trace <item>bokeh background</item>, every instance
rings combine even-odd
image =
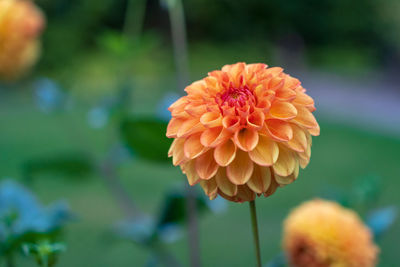
[[[134,201],[135,209],[155,218],[160,217],[171,192],[180,191],[185,177],[169,161],[157,158],[169,145],[163,131],[152,139],[147,139],[170,117],[166,107],[184,93],[178,83],[167,3],[157,0],[36,0],[47,17],[47,26],[42,36],[43,46],[41,59],[33,71],[18,83],[0,83],[0,183],[7,178],[20,182],[46,204],[63,198],[69,205],[74,218],[63,230],[61,239],[68,245],[57,266],[89,266],[104,267],[145,266],[153,255],[150,249],[119,228],[132,206],[126,202]],[[210,71],[240,61],[249,63],[260,62],[282,67],[293,76],[299,78],[316,103],[316,115],[321,127],[321,135],[313,139],[311,162],[294,184],[281,189],[269,199],[257,199],[262,253],[265,263],[280,254],[282,222],[290,210],[303,201],[316,197],[331,198],[353,208],[368,222],[372,211],[384,208],[392,215],[383,212],[375,222],[392,226],[376,240],[381,249],[379,266],[397,266],[400,224],[391,218],[400,202],[400,75],[400,2],[396,0],[328,0],[246,1],[182,0],[187,31],[190,82],[202,78]],[[248,266],[253,264],[253,251],[247,205],[215,200],[200,217],[200,250],[203,266]],[[189,263],[185,227],[179,231],[175,229],[169,232],[163,242],[167,250],[185,266]],[[30,259],[18,255],[17,266],[35,266]]]

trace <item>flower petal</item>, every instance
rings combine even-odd
[[[222,123],[223,127],[232,132],[236,132],[239,129],[240,125],[240,120],[238,116],[227,116],[223,118]]]
[[[184,145],[184,151],[186,158],[193,159],[200,155],[203,151],[204,150],[204,146],[201,144],[200,139],[201,133],[197,133],[197,134],[192,135],[187,138]]]
[[[259,140],[258,144],[255,148],[255,149],[249,152],[249,155],[252,161],[259,165],[264,166],[270,166],[276,162],[278,158],[279,153],[279,149],[277,144],[267,136],[260,134],[259,136]]]
[[[233,160],[235,158],[236,152],[236,146],[232,140],[228,139],[226,142],[216,147],[214,151],[214,158],[217,163],[221,166],[226,166],[230,164]]]
[[[185,137],[189,135],[200,131],[204,129],[204,127],[199,121],[199,119],[195,118],[196,119],[185,120],[181,125],[177,133],[177,137]]]
[[[232,133],[222,127],[214,127],[216,128],[211,128],[207,129],[201,134],[200,141],[203,146],[208,147],[215,147],[224,142],[231,137]]]
[[[250,179],[247,183],[248,187],[256,193],[260,194],[261,193],[265,192],[269,188],[271,181],[271,175],[269,167],[263,167],[255,164],[253,173]]]
[[[176,141],[174,145],[172,154],[173,158],[173,165],[176,166],[182,163],[185,159],[184,151],[184,147],[185,139],[183,138],[179,138],[174,140]]]
[[[319,136],[320,134],[320,127],[318,124],[317,127],[309,129],[308,130],[311,135],[315,136]]]
[[[300,127],[294,124],[291,124],[291,126],[293,130],[293,138],[287,142],[287,145],[292,149],[298,152],[303,152],[306,150],[307,146],[307,138],[305,133],[303,129]]]
[[[259,111],[256,111],[247,117],[247,124],[249,128],[252,128],[257,130],[261,129],[263,125],[265,120],[265,116],[263,112]]]
[[[185,120],[186,119],[178,118],[172,118],[169,123],[167,127],[167,131],[166,136],[169,138],[176,138],[177,136],[178,131],[182,124]]]
[[[201,179],[200,184],[203,189],[205,193],[210,199],[211,200],[215,199],[217,196],[218,188],[215,179],[212,179],[208,180],[202,180]]]
[[[272,169],[270,168],[271,175],[272,179],[271,178],[271,183],[268,189],[263,195],[266,197],[267,197],[273,194],[279,186],[279,185],[276,181],[274,177],[274,174]]]
[[[218,165],[215,161],[213,157],[213,149],[209,150],[205,153],[200,156],[196,159],[194,160],[196,161],[195,165],[196,171],[201,179],[203,179],[207,180],[212,178],[216,173],[218,169]]]
[[[253,129],[243,128],[235,133],[234,138],[235,144],[241,149],[245,151],[250,151],[254,149],[257,146],[259,138],[258,133],[257,131]]]
[[[293,131],[289,123],[276,119],[267,119],[266,122],[267,129],[270,135],[274,138],[280,141],[289,141],[293,136]]]
[[[277,91],[276,92],[276,98],[282,101],[289,101],[295,98],[296,97],[296,93],[295,91],[290,89],[285,89],[283,88]]]
[[[238,185],[242,185],[246,183],[250,178],[253,172],[253,163],[246,152],[239,150],[237,150],[235,159],[233,160],[231,164],[227,166],[227,175],[230,181],[235,184]]]
[[[282,176],[275,174],[275,180],[276,180],[278,184],[283,185],[287,185],[291,183],[295,180],[294,175],[292,174],[288,176]]]
[[[300,92],[296,92],[296,97],[293,102],[295,104],[306,106],[310,106],[314,105],[314,101],[311,97],[304,93]]]
[[[210,128],[221,126],[222,122],[222,119],[221,114],[220,114],[213,112],[206,112],[208,113],[204,113],[200,118],[200,121],[205,127]]]
[[[293,173],[296,164],[295,155],[293,152],[286,148],[282,146],[279,146],[279,155],[277,160],[275,164],[272,166],[274,171],[277,175],[284,176],[288,176]]]
[[[185,164],[183,168],[183,172],[186,174],[189,184],[192,186],[196,184],[201,180],[196,171],[195,165],[195,161],[193,159]]]
[[[233,196],[237,194],[237,185],[233,184],[228,178],[226,172],[226,168],[219,168],[219,169],[216,175],[216,182],[219,189],[220,190],[225,194],[228,196]]]
[[[270,116],[279,119],[288,120],[296,117],[297,113],[296,107],[287,102],[274,101],[272,104],[272,105],[269,112]]]
[[[245,185],[240,185],[242,186],[238,186],[238,191],[236,197],[236,201],[238,202],[242,202],[251,201],[255,199],[256,195],[249,187]]]
[[[318,127],[318,124],[315,118],[312,114],[306,107],[298,105],[296,105],[296,108],[298,112],[297,116],[292,120],[295,122],[307,128],[314,128]]]

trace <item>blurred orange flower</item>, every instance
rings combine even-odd
[[[372,240],[371,232],[362,222],[354,211],[344,208],[335,202],[320,200],[319,199],[306,202],[291,212],[284,224],[284,234],[283,245],[292,266],[303,267],[371,267],[376,265],[378,249]]]
[[[15,79],[32,66],[36,61],[39,54],[39,42],[37,38],[44,26],[44,18],[42,14],[30,0],[0,0],[0,79],[11,80]]]
[[[172,114],[167,130],[167,137],[175,138],[169,150],[169,156],[173,156],[173,165],[179,165],[187,177],[190,185],[200,184],[210,199],[214,199],[218,194],[231,201],[241,202],[254,200],[256,195],[268,196],[274,193],[278,186],[283,186],[292,183],[298,176],[300,165],[303,169],[308,163],[311,153],[311,135],[319,135],[319,126],[312,113],[315,109],[313,99],[307,95],[299,80],[284,73],[282,67],[267,68],[266,64],[253,64],[237,63],[209,73],[207,77],[186,87],[187,94],[168,107]]]

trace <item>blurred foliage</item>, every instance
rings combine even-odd
[[[31,179],[37,175],[50,174],[56,174],[64,176],[70,178],[78,179],[79,180],[88,176],[95,171],[95,167],[93,162],[91,158],[87,155],[83,153],[75,152],[67,153],[54,155],[50,155],[45,157],[37,157],[27,161],[24,163],[22,168],[23,172],[23,176],[28,179]]]
[[[367,224],[370,228],[376,239],[381,238],[384,233],[388,231],[390,227],[394,224],[397,218],[398,210],[398,208],[393,206],[388,206],[390,207],[379,208],[381,209],[374,210],[367,215],[366,222]]]
[[[168,266],[180,266],[175,257],[166,250],[165,244],[171,243],[176,241],[182,237],[182,232],[187,218],[186,201],[187,190],[183,190],[183,185],[181,190],[173,190],[165,195],[158,213],[154,216],[142,216],[132,220],[122,221],[116,224],[115,231],[117,235],[123,239],[127,239],[139,245],[149,249],[151,253],[147,266],[158,266],[160,262]],[[216,211],[213,207],[213,203],[207,199],[203,193],[194,189],[195,195],[197,212],[201,215],[211,211]]]
[[[57,238],[60,234],[62,229],[65,225],[65,223],[71,220],[72,216],[67,205],[63,202],[59,202],[47,207],[42,206],[31,192],[15,182],[7,180],[0,183],[0,256],[8,257],[20,248],[23,243],[27,243],[35,242],[44,238],[51,239]]]
[[[58,254],[65,251],[67,249],[63,243],[52,243],[47,240],[42,240],[36,243],[25,243],[22,247],[25,255],[34,257],[39,266],[47,267],[51,267],[55,265],[57,261]]]
[[[339,0],[320,1],[314,0],[301,1],[293,0],[282,2],[277,0],[269,1],[255,0],[239,1],[185,0],[184,4],[188,25],[189,40],[202,41],[230,42],[237,43],[248,39],[255,43],[271,43],[290,50],[303,46],[311,56],[311,62],[331,64],[341,60],[351,67],[355,64],[359,67],[366,63],[373,64],[389,60],[388,50],[395,48],[398,54],[400,47],[398,35],[400,21],[397,16],[400,6],[396,0],[385,0],[380,3],[372,0],[357,0],[353,1]],[[164,39],[169,35],[167,11],[161,7],[158,0],[147,0],[145,9],[139,1],[131,1],[139,7],[133,12],[134,18],[129,17],[127,0],[109,0],[101,1],[89,0],[84,2],[61,0],[52,1],[46,0],[39,0],[38,4],[44,9],[49,21],[44,37],[44,50],[47,52],[43,55],[42,64],[47,70],[67,66],[79,57],[83,62],[85,52],[91,52],[105,46],[115,53],[121,53],[129,48],[129,39],[124,35],[111,34],[126,30],[132,34],[136,43],[140,43],[137,36],[144,28],[146,33],[152,32]],[[341,55],[338,59],[332,55]],[[136,49],[129,49],[131,53]],[[163,46],[165,51],[165,40]]]
[[[161,162],[168,160],[168,150],[171,142],[165,135],[167,126],[167,122],[161,120],[156,118],[137,118],[131,117],[123,120],[121,124],[121,135],[124,142],[133,152],[142,158]]]

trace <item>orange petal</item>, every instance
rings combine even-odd
[[[277,144],[267,136],[260,134],[259,136],[259,140],[258,144],[255,148],[255,149],[249,152],[249,155],[252,161],[259,165],[264,166],[270,166],[276,162],[278,158],[279,153],[279,149]]]
[[[187,163],[186,163],[184,167],[184,171],[187,177],[189,184],[192,186],[196,184],[201,180],[196,171],[195,165],[195,161],[193,160],[192,160]]]
[[[235,158],[236,152],[236,146],[232,140],[228,139],[226,142],[216,147],[214,151],[214,158],[217,163],[221,166],[226,166],[230,164],[233,160]]]
[[[315,118],[312,114],[306,107],[298,105],[296,105],[296,108],[298,112],[297,116],[292,120],[303,126],[307,128],[314,128],[318,126],[318,124]]]
[[[199,80],[194,82],[190,85],[185,88],[185,90],[188,94],[189,95],[200,95],[198,96],[204,95],[204,93],[206,89],[206,84],[203,80]]]
[[[261,129],[261,128],[263,125],[265,120],[265,116],[263,112],[259,111],[254,111],[249,117],[248,115],[247,121],[247,125],[251,128],[253,128],[257,130]]]
[[[182,124],[185,120],[185,119],[176,118],[172,118],[169,123],[167,127],[167,131],[166,136],[169,138],[176,138],[177,136],[178,131]]]
[[[300,92],[296,92],[296,97],[293,102],[295,104],[306,106],[310,106],[314,105],[314,101],[311,97],[304,93]]]
[[[288,176],[293,173],[294,169],[295,169],[296,163],[295,154],[288,149],[282,146],[279,146],[279,155],[277,160],[275,164],[272,166],[275,173],[280,176]]]
[[[218,188],[215,179],[210,179],[212,180],[201,180],[200,183],[201,187],[202,187],[206,195],[208,195],[211,201],[217,197]]]
[[[248,187],[256,193],[260,194],[261,193],[265,192],[269,188],[271,181],[271,176],[270,169],[267,167],[263,167],[255,164],[253,173],[250,179],[247,183]]]
[[[222,118],[220,114],[212,112],[206,112],[208,113],[204,113],[200,118],[200,121],[205,127],[210,128],[221,126]]]
[[[227,116],[223,118],[222,123],[223,127],[232,132],[234,132],[238,130],[240,126],[240,121],[239,117],[235,116]]]
[[[216,182],[219,189],[220,190],[225,194],[228,196],[233,196],[237,194],[237,185],[231,183],[227,176],[225,168],[219,168],[219,169],[216,175]]]
[[[182,123],[177,133],[177,137],[184,137],[190,135],[190,134],[198,132],[205,128],[202,125],[197,118],[196,119],[186,120]]]
[[[318,124],[317,127],[309,129],[308,130],[309,133],[314,136],[319,136],[320,134],[320,127]]]
[[[203,151],[204,150],[204,146],[201,144],[200,139],[201,134],[199,133],[192,135],[187,138],[184,145],[184,152],[186,157],[190,159],[193,159],[200,155]]]
[[[185,106],[185,111],[192,116],[199,117],[206,112],[206,107],[205,105],[201,105],[189,104]]]
[[[201,144],[206,147],[215,147],[224,142],[231,137],[232,133],[222,127],[216,127],[214,128],[210,128],[204,131],[201,136],[200,139]]]
[[[289,101],[295,98],[296,96],[296,92],[290,89],[285,89],[281,88],[283,89],[277,91],[275,97],[276,95],[276,98],[282,101]]]
[[[308,164],[309,163],[309,159],[303,158],[300,157],[299,159],[300,167],[304,169]]]
[[[187,96],[183,96],[185,97],[182,97],[177,100],[168,107],[168,110],[171,111],[176,108],[183,105],[186,105],[188,101],[187,100]]]
[[[298,152],[303,152],[306,150],[307,146],[307,138],[305,133],[302,128],[294,124],[291,124],[291,126],[293,130],[293,138],[287,142],[287,145],[292,149]]]
[[[268,189],[263,195],[266,197],[267,197],[273,194],[279,186],[279,185],[276,181],[274,177],[275,176],[272,170],[269,171],[271,171],[271,175],[272,179],[271,178],[271,183]]]
[[[196,163],[195,164],[196,171],[201,179],[203,179],[207,180],[212,178],[216,173],[218,169],[218,165],[215,161],[213,157],[213,150],[210,150],[200,156],[196,159],[195,158]]]
[[[183,138],[177,138],[179,139],[175,139],[174,143],[175,142],[172,154],[173,158],[173,165],[176,166],[182,163],[185,159],[184,151],[184,147],[185,139]]]
[[[287,102],[274,101],[270,109],[269,113],[273,118],[288,120],[296,117],[297,113],[296,107]]]
[[[292,174],[288,176],[286,176],[286,177],[275,174],[275,179],[278,184],[283,185],[287,185],[291,183],[295,180],[294,175]]]
[[[238,202],[242,202],[251,201],[255,199],[256,195],[249,187],[245,185],[240,185],[242,186],[238,186],[238,191],[236,197],[236,201]]]
[[[259,138],[258,133],[257,131],[253,129],[244,128],[234,134],[234,138],[235,144],[241,149],[245,151],[250,151],[254,149],[257,146]]]
[[[169,149],[168,153],[168,157],[170,157],[174,154],[173,153],[177,140],[179,139],[174,139]]]
[[[293,131],[289,123],[276,119],[267,119],[266,122],[267,129],[270,135],[274,138],[280,141],[289,141],[293,136]]]
[[[235,159],[233,160],[231,164],[227,166],[227,175],[230,181],[235,184],[237,185],[241,185],[246,183],[250,178],[252,174],[253,170],[253,163],[246,152],[239,150],[237,150]]]

